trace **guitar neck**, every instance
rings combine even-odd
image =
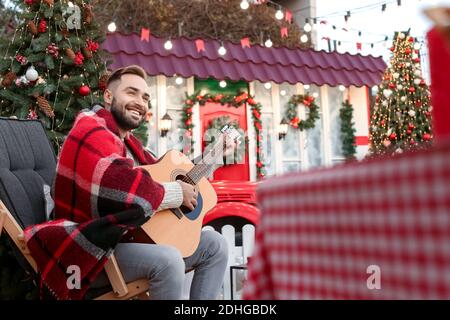
[[[200,180],[200,179],[209,175],[215,171],[215,170],[223,165],[223,139],[219,137],[219,141],[209,150],[205,152],[202,158],[186,175],[191,180],[190,183],[197,184]]]

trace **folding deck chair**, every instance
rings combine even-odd
[[[28,249],[24,238],[23,231],[26,227],[46,222],[46,201],[44,193],[44,185],[51,186],[56,173],[56,157],[41,122],[37,120],[21,120],[4,118],[0,117],[0,233],[5,230],[19,263],[29,272],[37,276],[37,266]],[[112,254],[104,268],[109,279],[111,287],[100,289],[89,289],[85,297],[100,300],[123,300],[135,298],[142,299],[148,299],[147,292],[149,288],[147,279],[140,279],[127,284],[124,280],[115,258]]]

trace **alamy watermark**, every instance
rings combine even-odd
[[[366,270],[366,273],[370,275],[367,279],[367,288],[370,290],[380,290],[381,288],[381,268],[377,265],[369,265]]]

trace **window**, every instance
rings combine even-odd
[[[254,85],[254,94],[256,102],[261,103],[262,107],[261,113],[262,127],[262,139],[261,143],[262,151],[262,160],[265,166],[266,176],[274,175],[276,171],[275,164],[275,152],[274,147],[277,139],[274,133],[275,131],[273,125],[273,111],[271,89],[265,88],[264,84],[255,80]],[[252,117],[251,113],[248,117]]]
[[[323,115],[321,105],[320,91],[320,87],[311,84],[310,90],[307,91],[312,95],[316,94],[315,102],[319,107],[319,114],[320,118],[316,120],[314,128],[307,130],[306,131],[305,147],[307,152],[308,167],[310,168],[322,166],[324,163],[324,151],[323,144],[324,146],[323,135]]]
[[[150,89],[150,107],[151,105],[150,111],[152,112],[152,116],[150,120],[147,125],[148,131],[148,138],[146,147],[154,154],[158,156],[158,142],[159,138],[158,121],[159,117],[158,110],[157,81],[157,77],[147,77],[147,83]]]
[[[329,120],[330,126],[330,139],[329,143],[331,144],[331,155],[333,164],[338,163],[343,161],[344,159],[342,151],[342,141],[340,131],[341,128],[340,111],[343,101],[343,93],[336,87],[328,87]]]
[[[183,83],[179,84],[176,83],[176,77],[166,77],[166,90],[167,112],[172,119],[172,130],[170,130],[167,136],[167,150],[174,149],[182,151],[183,145],[183,134],[185,130],[180,128],[182,113],[183,102],[185,98],[185,92],[187,92],[187,79],[183,79]]]
[[[299,171],[301,168],[301,164],[300,135],[300,131],[290,126],[288,128],[288,132],[284,139],[280,140],[282,145],[282,169],[283,173],[288,172],[295,171]],[[297,94],[297,89],[295,85],[285,84],[280,84],[279,87],[280,115],[280,119],[284,118],[286,113],[287,107],[289,101],[293,95]]]

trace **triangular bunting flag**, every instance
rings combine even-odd
[[[202,39],[198,39],[194,42],[196,43],[197,52],[205,51],[204,42]]]
[[[282,38],[287,37],[288,37],[288,29],[287,27],[283,27],[280,29],[281,35]]]
[[[141,31],[141,41],[142,41],[146,40],[145,41],[149,42],[150,36],[150,30],[147,28],[142,28]]]
[[[287,23],[292,23],[292,13],[288,10],[286,10],[285,15],[285,21],[289,22]]]
[[[248,37],[243,38],[241,40],[241,44],[242,48],[248,47],[249,49],[250,47],[250,41]]]

